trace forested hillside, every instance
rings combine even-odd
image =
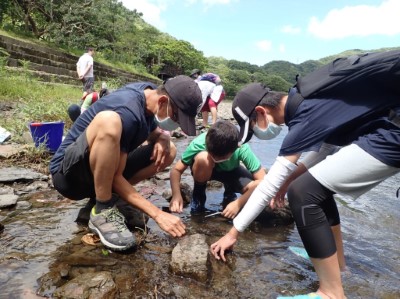
[[[160,74],[174,75],[181,74],[189,74],[192,69],[197,68],[207,72],[217,72],[221,77],[228,96],[232,97],[243,85],[252,82],[261,82],[276,90],[285,91],[295,83],[296,74],[304,75],[339,56],[346,56],[363,51],[352,50],[318,60],[311,60],[298,64],[282,61],[273,61],[261,66],[235,60],[228,60],[222,57],[206,57],[189,42],[177,39],[159,30],[143,21],[141,13],[127,9],[117,0],[1,0],[0,5],[0,29],[28,38],[34,38],[53,46],[60,47],[76,55],[80,55],[88,45],[96,49],[96,60],[140,74],[148,73],[156,76]]]

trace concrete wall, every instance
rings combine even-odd
[[[76,65],[79,57],[62,51],[15,39],[4,35],[0,35],[0,48],[3,48],[10,56],[8,57],[7,64],[10,68],[20,69],[24,66],[22,61],[28,61],[28,70],[41,79],[48,82],[57,82],[79,86],[83,83],[77,78]],[[94,73],[96,82],[106,81],[110,79],[118,79],[123,83],[142,81],[148,81],[160,84],[160,80],[139,75],[115,68],[96,62],[94,56]]]

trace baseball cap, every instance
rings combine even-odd
[[[238,92],[233,101],[232,106],[232,113],[235,119],[240,127],[239,138],[241,144],[245,143],[250,140],[252,136],[252,132],[250,128],[250,121],[254,115],[253,116],[255,107],[259,104],[264,97],[270,90],[269,88],[265,86],[260,83],[252,83],[247,85]]]
[[[200,90],[197,84],[194,80],[187,76],[183,75],[180,75],[169,79],[163,84],[166,90],[172,101],[178,109],[178,122],[180,126],[185,133],[190,136],[195,136],[196,134],[195,118],[201,106],[202,102],[202,95]]]

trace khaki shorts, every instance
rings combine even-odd
[[[351,197],[355,199],[368,191],[389,177],[399,173],[400,169],[385,164],[372,156],[355,144],[350,145],[342,148],[337,152],[309,169],[310,174],[325,187],[336,193]]]

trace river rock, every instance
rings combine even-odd
[[[17,195],[9,194],[2,194],[4,195],[0,195],[0,208],[4,208],[12,206],[16,204],[18,199],[18,197]]]
[[[69,265],[64,263],[60,263],[50,272],[45,274],[38,279],[37,281],[39,285],[37,292],[38,295],[46,297],[51,297],[51,296],[56,289],[56,288],[61,286],[66,282],[65,278],[67,278],[70,269]]]
[[[103,272],[90,273],[86,273],[79,276],[73,279],[67,283],[60,287],[56,289],[52,296],[55,298],[74,298],[78,299],[85,298],[89,298],[104,299],[115,298],[118,290],[110,272],[102,271]]]
[[[265,208],[256,219],[256,220],[264,225],[272,226],[281,225],[288,225],[293,223],[294,219],[288,203],[287,202],[283,208],[278,208],[272,209],[269,207]]]
[[[27,193],[41,189],[46,189],[50,186],[49,185],[46,181],[34,181],[34,182],[26,186],[20,190],[18,191],[21,193]]]
[[[185,206],[190,203],[191,198],[192,194],[192,188],[186,183],[180,183],[180,187],[181,195],[183,199],[183,205]],[[171,201],[172,197],[172,191],[171,189],[167,189],[162,193],[162,197],[168,201],[169,202]]]
[[[64,256],[60,258],[61,261],[71,266],[82,266],[86,267],[95,266],[112,266],[117,265],[118,261],[117,259],[109,258],[105,258],[101,256],[91,256],[87,254],[79,253],[75,253],[68,256]]]
[[[4,186],[0,187],[0,195],[7,194],[14,194],[14,188],[13,188],[9,186]]]
[[[48,176],[42,174],[28,169],[16,167],[9,167],[5,168],[1,168],[0,171],[0,182],[7,182],[24,181],[43,180],[47,180]]]
[[[170,264],[170,269],[174,274],[192,278],[201,282],[206,282],[208,277],[208,265],[209,261],[208,256],[208,247],[205,235],[199,234],[195,234],[183,238],[173,250],[172,253],[172,258]]]

